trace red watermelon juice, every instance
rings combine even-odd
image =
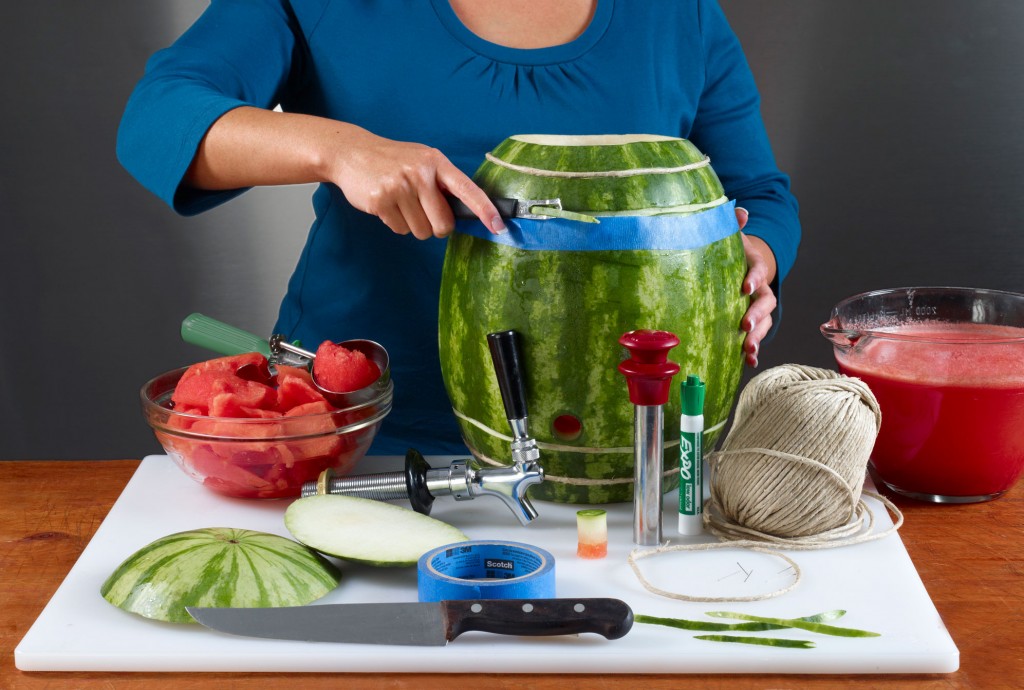
[[[1024,328],[968,323],[917,323],[872,330],[880,337],[867,336],[847,351],[835,350],[841,373],[862,379],[874,393],[882,411],[882,424],[870,459],[874,476],[899,494],[941,502],[967,502],[992,499],[1009,489],[1024,471]]]

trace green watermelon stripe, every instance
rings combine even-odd
[[[133,556],[117,570],[121,574],[118,578],[111,586],[118,584],[129,592],[152,581],[160,570],[176,560],[189,555],[205,546],[203,543],[191,546],[181,547],[173,551],[160,547],[148,550],[145,554]]]
[[[291,567],[285,574],[288,580],[300,584],[305,581],[295,576],[301,572],[311,578],[316,578],[326,583],[331,583],[334,579],[323,566],[325,559],[314,553],[316,560],[310,560],[307,556],[308,552],[299,551],[300,546],[296,545],[295,553],[290,553],[274,549],[268,546],[260,545],[248,554],[253,558],[260,558],[264,563],[282,562],[286,563]]]

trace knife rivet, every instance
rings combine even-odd
[[[524,612],[529,613],[533,611],[534,607],[531,603],[527,603],[523,604],[522,609]]]
[[[471,605],[470,610],[474,613],[480,613],[483,609],[482,605],[478,603],[475,603]]]
[[[574,611],[578,613],[582,613],[586,609],[585,605],[581,603],[578,603],[574,605]]]

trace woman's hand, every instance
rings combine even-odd
[[[741,320],[741,329],[747,333],[743,345],[746,361],[751,367],[757,367],[760,342],[766,335],[772,326],[771,314],[778,302],[770,286],[776,275],[777,266],[774,254],[765,242],[759,238],[741,233],[748,264],[748,271],[742,285],[743,293],[751,296],[751,301],[747,311]],[[745,209],[737,207],[736,212],[738,222],[741,230],[745,227],[749,214]]]
[[[356,209],[378,216],[396,234],[411,234],[419,239],[448,236],[454,229],[454,216],[444,194],[450,194],[462,200],[493,233],[505,232],[505,226],[497,210],[485,193],[439,151],[424,145],[386,139],[364,131],[348,138],[345,152],[329,170],[329,179],[340,187],[348,200]]]

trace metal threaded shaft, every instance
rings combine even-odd
[[[408,498],[408,494],[404,472],[388,472],[349,477],[333,478],[328,482],[327,493],[353,496],[375,500],[384,501]]]

